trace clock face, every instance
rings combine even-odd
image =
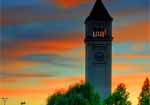
[[[97,63],[104,63],[104,52],[97,52],[94,54],[94,58]]]

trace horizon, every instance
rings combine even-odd
[[[68,89],[72,85],[85,80],[85,46],[84,42],[85,32],[85,26],[84,21],[89,14],[96,0],[71,0],[67,1],[63,0],[16,0],[14,1],[6,1],[0,2],[0,5],[3,5],[0,12],[3,16],[0,16],[0,40],[1,46],[0,53],[0,97],[8,97],[6,105],[17,105],[25,101],[27,105],[44,105],[46,102],[46,98],[61,89]],[[147,77],[150,77],[150,71],[149,67],[150,63],[150,33],[148,29],[150,26],[150,15],[148,14],[150,2],[147,0],[131,0],[133,1],[125,0],[102,0],[111,15],[114,19],[112,28],[113,32],[112,34],[114,38],[112,48],[112,91],[120,83],[124,83],[130,93],[130,98],[132,105],[136,105],[138,101],[138,97],[141,91],[143,83]],[[0,100],[0,104],[4,104],[2,100]]]

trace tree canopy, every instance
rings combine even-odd
[[[127,99],[129,98],[129,94],[126,90],[126,88],[124,84],[119,84],[112,94],[105,100],[105,104],[108,105],[131,105],[131,102]]]
[[[89,83],[84,83],[86,84],[78,84],[71,88],[68,92],[64,94],[65,93],[57,93],[52,96],[48,98],[47,103],[47,105],[102,105],[102,103],[98,94]]]
[[[86,84],[78,84],[70,88],[66,93],[62,92],[58,92],[54,94],[53,95],[48,97],[47,101],[47,105],[131,105],[131,102],[129,100],[129,93],[126,89],[126,88],[125,84],[122,83],[118,85],[114,92],[109,95],[105,100],[101,100],[99,95],[89,83],[84,83]],[[147,78],[144,83],[142,89],[142,90],[139,96],[139,101],[138,105],[150,105],[150,82],[148,78]]]
[[[145,80],[143,85],[142,90],[139,97],[139,104],[137,105],[150,105],[150,82],[148,78],[145,79],[147,80]]]

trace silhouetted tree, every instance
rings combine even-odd
[[[54,96],[49,97],[47,101],[47,105],[102,105],[102,103],[98,94],[98,93],[95,92],[95,91],[90,84],[86,83],[87,84],[80,84],[73,86],[75,87],[70,88],[70,90],[65,94],[59,93],[52,95]]]
[[[145,80],[143,85],[142,90],[139,97],[139,104],[137,105],[150,105],[150,82],[148,78],[145,79],[147,80]]]
[[[124,84],[119,84],[117,88],[115,90],[105,101],[105,105],[131,105],[131,102],[128,100],[129,94],[126,90],[126,88]]]

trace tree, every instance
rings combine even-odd
[[[142,90],[139,97],[139,104],[137,105],[150,105],[150,82],[148,78],[145,79],[147,80],[145,80],[143,85]]]
[[[64,94],[60,93],[55,93],[57,94],[52,95],[54,96],[48,97],[47,101],[47,105],[66,105],[67,100],[66,99],[64,96],[66,96]]]
[[[98,94],[99,93],[96,93],[92,86],[90,84],[86,83],[84,84],[78,84],[73,87],[71,87],[69,91],[66,93],[65,94],[61,93],[57,93],[53,95],[50,97],[48,97],[47,104],[48,105],[102,105],[102,103]]]
[[[127,99],[129,98],[129,94],[126,90],[126,89],[125,85],[121,83],[122,84],[119,84],[115,90],[105,101],[105,105],[131,105],[131,102]]]

